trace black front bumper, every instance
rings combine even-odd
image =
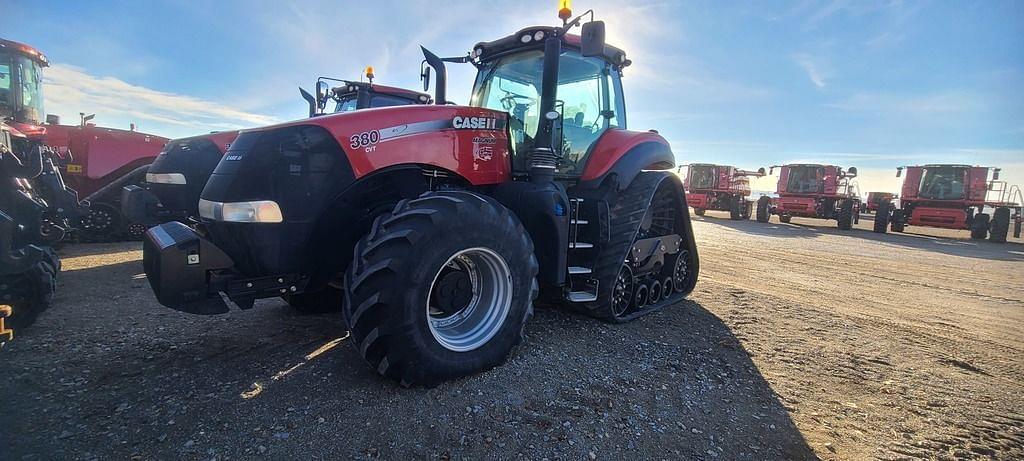
[[[291,293],[301,293],[309,278],[291,274],[283,274],[247,277],[234,270],[234,262],[223,250],[191,228],[179,222],[168,222],[149,229],[143,241],[143,263],[145,272],[158,301],[165,306],[181,311],[197,314],[219,314],[227,312],[229,308],[220,293],[224,293],[229,299],[242,308],[251,308],[255,299],[279,296]]]
[[[123,187],[121,201],[122,213],[130,222],[143,224],[148,227],[171,221],[186,221],[190,215],[190,209],[166,207],[153,192],[145,188],[135,185],[130,185]]]

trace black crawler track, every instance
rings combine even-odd
[[[582,311],[597,318],[612,322],[622,322],[629,321],[679,301],[692,291],[696,283],[699,267],[699,260],[692,232],[692,227],[683,189],[677,177],[667,172],[650,171],[640,173],[626,189],[611,203],[607,216],[608,237],[598,243],[594,274],[599,283],[598,300],[580,305]],[[689,259],[687,276],[682,287],[671,296],[641,307],[632,306],[622,315],[615,315],[612,306],[613,292],[617,275],[635,241],[639,238],[652,237],[677,233],[683,238],[679,253]],[[641,274],[634,278],[634,294],[639,284],[649,275]],[[659,281],[663,275],[653,274]]]

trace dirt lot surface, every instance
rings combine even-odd
[[[611,326],[558,309],[540,308],[528,330],[529,339],[505,365],[487,373],[430,389],[406,389],[381,379],[363,364],[337,316],[300,316],[276,300],[258,303],[256,309],[212,317],[191,316],[157,305],[142,273],[138,243],[67,246],[55,307],[0,352],[0,459],[216,459],[425,458],[626,459],[979,458],[1024,459],[1024,245],[971,242],[965,234],[909,228],[912,234],[879,236],[863,229],[840,233],[833,222],[794,219],[793,224],[732,222],[711,211],[694,222],[701,258],[701,278],[690,300],[626,325]]]

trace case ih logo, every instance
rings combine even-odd
[[[456,129],[477,129],[492,130],[497,129],[497,119],[485,117],[471,117],[455,116],[452,120],[452,127]]]

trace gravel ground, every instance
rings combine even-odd
[[[833,222],[794,219],[793,224],[733,222],[711,211],[694,222],[702,263],[701,279],[690,300],[626,325],[611,326],[555,308],[540,308],[528,329],[528,340],[505,365],[490,372],[430,389],[406,389],[376,376],[359,358],[337,316],[300,316],[275,299],[258,303],[256,309],[212,317],[191,316],[158,306],[142,273],[138,243],[67,246],[55,307],[0,352],[0,459],[28,459],[479,458],[588,459],[1024,458],[1024,247],[1019,240],[1005,245],[969,241],[965,233],[908,228],[909,234],[881,236],[862,229],[840,233]]]

